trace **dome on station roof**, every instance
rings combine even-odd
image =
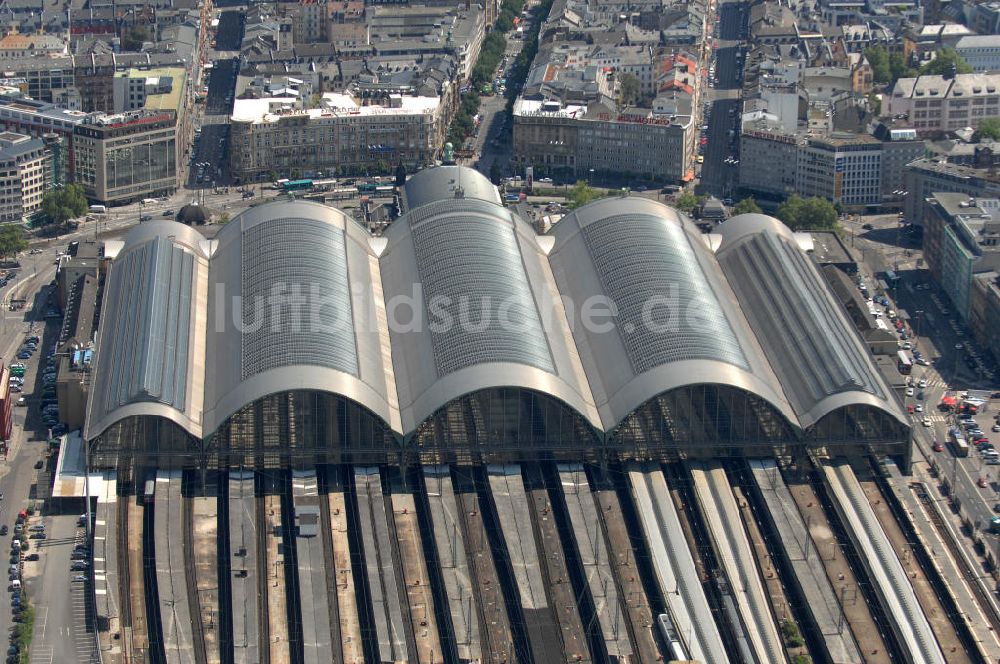
[[[189,225],[202,225],[208,222],[209,216],[205,208],[196,204],[189,204],[182,207],[177,214],[176,221]]]

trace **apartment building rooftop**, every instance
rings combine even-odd
[[[250,99],[235,99],[232,117],[233,121],[263,124],[277,122],[282,118],[297,115],[313,118],[330,117],[352,117],[420,115],[434,112],[440,104],[440,99],[436,97],[390,95],[388,105],[375,104],[361,105],[350,95],[342,93],[326,93],[322,95],[321,107],[308,109],[297,108],[298,99],[289,97]]]
[[[963,193],[945,193],[939,192],[933,194],[932,198],[946,215],[954,221],[960,236],[964,243],[978,254],[985,253],[1000,253],[1000,200],[994,199],[973,198]]]
[[[147,87],[153,88],[156,92],[146,92],[144,108],[154,110],[168,110],[177,111],[181,108],[183,100],[183,92],[186,73],[185,69],[177,67],[164,67],[148,69],[132,68],[124,72],[116,73],[116,77],[140,79],[145,77]]]
[[[908,168],[943,174],[961,178],[978,178],[984,181],[1000,184],[1000,172],[990,169],[983,169],[936,159],[925,158],[916,160],[908,164]]]
[[[22,156],[41,149],[45,146],[41,139],[35,139],[23,134],[5,131],[0,133],[0,163],[5,163],[13,161]]]
[[[970,97],[979,96],[992,96],[997,94],[1000,89],[1000,74],[990,74],[974,73],[972,74],[959,74],[951,78],[938,75],[926,75],[913,78],[900,78],[892,89],[891,96],[895,98],[948,98],[964,96]]]
[[[9,113],[23,113],[45,119],[56,120],[62,123],[79,123],[92,114],[81,111],[65,109],[52,104],[25,97],[9,95],[0,95],[0,110],[5,110]]]

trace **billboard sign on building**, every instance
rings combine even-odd
[[[533,166],[527,166],[525,172],[526,188],[531,189],[533,185]]]

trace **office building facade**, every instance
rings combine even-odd
[[[89,118],[77,127],[74,134],[75,146],[76,182],[83,186],[88,198],[102,203],[122,204],[148,197],[173,194],[177,187],[177,157],[176,114],[169,111],[142,110],[107,116],[103,115]]]
[[[51,181],[50,176],[49,155],[43,141],[21,134],[2,132],[0,136],[0,223],[21,222],[29,219],[40,211],[44,195]]]

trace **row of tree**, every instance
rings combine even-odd
[[[492,84],[495,72],[506,50],[507,42],[504,34],[513,28],[514,20],[523,9],[524,0],[504,0],[501,6],[501,12],[492,30],[484,40],[478,57],[469,78],[470,90],[463,97],[458,110],[449,128],[448,139],[456,148],[461,148],[465,140],[475,129],[475,117],[478,113],[480,104],[480,91],[483,86]]]
[[[885,47],[876,46],[865,49],[864,56],[872,69],[874,83],[882,85],[889,85],[901,78],[913,77],[918,75],[943,75],[949,73],[953,67],[956,74],[973,73],[973,69],[954,49],[945,48],[935,52],[935,58],[918,69],[911,67],[901,53],[889,53]]]
[[[835,206],[826,199],[819,197],[802,198],[798,194],[793,194],[778,206],[776,217],[795,231],[832,230],[836,228],[839,214]],[[686,213],[690,214],[704,202],[706,195],[697,195],[689,190],[684,190],[676,196],[672,206]],[[732,214],[761,213],[763,211],[752,196],[739,201],[732,206]]]

